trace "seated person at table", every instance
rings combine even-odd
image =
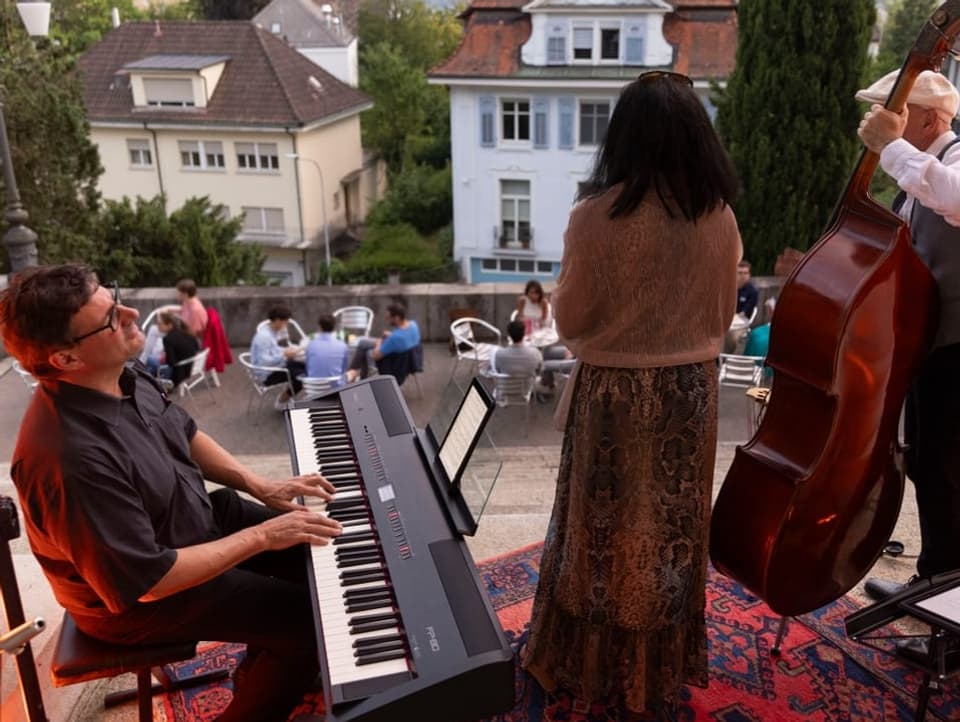
[[[285,403],[303,387],[298,377],[306,374],[306,365],[296,358],[301,351],[298,347],[290,346],[287,331],[288,322],[292,315],[290,309],[279,304],[268,311],[268,323],[264,325],[255,333],[251,345],[251,360],[253,364],[259,366],[286,367],[293,387],[286,389],[276,398],[278,407]],[[261,382],[268,386],[286,381],[288,377],[286,372],[278,370],[273,372],[261,371],[256,372]]]
[[[406,309],[402,304],[394,303],[387,307],[388,328],[383,333],[380,339],[365,337],[358,340],[356,349],[347,374],[348,381],[353,381],[359,378],[363,379],[378,371],[382,361],[396,355],[403,354],[417,347],[421,342],[419,327],[416,322],[406,317]]]
[[[525,326],[522,321],[516,320],[510,322],[507,327],[507,334],[514,343],[505,347],[498,347],[493,354],[491,368],[494,372],[516,376],[537,376],[541,371],[543,359],[541,352],[534,346],[523,343]]]
[[[313,378],[327,378],[339,376],[344,376],[349,364],[349,350],[347,344],[335,337],[334,332],[336,322],[332,314],[324,314],[319,317],[318,323],[320,331],[309,343],[306,349],[306,376]]]
[[[518,298],[516,320],[524,323],[527,336],[531,332],[540,328],[548,326],[551,321],[551,309],[541,284],[535,280],[531,280],[526,283],[523,295]]]
[[[178,365],[179,363],[196,355],[200,350],[200,345],[196,337],[188,331],[179,317],[169,312],[161,312],[157,318],[157,324],[159,331],[163,334],[162,341],[164,352],[163,364],[160,368],[160,377],[168,378],[176,385],[190,376],[192,364]]]

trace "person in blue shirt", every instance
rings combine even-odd
[[[321,332],[308,343],[306,350],[306,376],[312,378],[327,378],[339,376],[344,376],[349,364],[349,350],[347,345],[333,334],[336,322],[332,314],[322,314],[317,321]]]
[[[406,309],[401,303],[394,303],[387,306],[388,327],[379,340],[367,337],[359,339],[356,351],[351,362],[347,377],[349,381],[366,378],[376,370],[378,362],[394,355],[408,352],[422,343],[419,328],[416,322],[406,317]]]

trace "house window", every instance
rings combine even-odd
[[[504,141],[530,141],[530,100],[513,100],[503,99],[502,104],[502,137]]]
[[[553,265],[551,262],[537,261],[537,273],[553,273]]]
[[[244,219],[243,231],[247,233],[276,234],[283,234],[285,230],[282,208],[243,207]]]
[[[593,51],[593,27],[576,27],[573,31],[573,56],[574,60],[592,60]]]
[[[178,145],[180,151],[182,166],[186,168],[197,169],[225,169],[225,161],[222,143],[218,141],[179,141]]]
[[[190,79],[159,78],[144,78],[143,83],[146,103],[151,106],[174,107],[191,107],[195,105],[192,82]]]
[[[499,244],[501,248],[521,249],[530,249],[532,234],[530,223],[530,181],[524,180],[500,180],[501,209],[501,229]]]
[[[600,56],[602,60],[619,60],[620,29],[616,28],[601,28],[600,33]]]
[[[579,145],[599,145],[606,133],[610,112],[610,102],[588,102],[580,101],[580,122]]]
[[[127,144],[130,161],[131,166],[139,168],[148,168],[153,166],[152,157],[152,153],[149,140],[143,139],[127,139]]]
[[[279,161],[276,143],[235,143],[238,167],[245,170],[257,170],[264,171],[279,170]]]
[[[564,64],[566,61],[566,49],[564,37],[549,37],[547,41],[547,64]]]
[[[481,264],[482,270],[498,270],[498,263],[497,259],[482,259]]]

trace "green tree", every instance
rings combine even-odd
[[[449,224],[452,218],[452,190],[450,165],[438,170],[421,163],[405,169],[392,178],[385,198],[373,210],[366,219],[369,226],[407,223],[415,227],[420,234],[428,235]]]
[[[235,241],[243,223],[241,218],[227,219],[223,205],[212,204],[207,197],[188,199],[182,207],[167,216],[163,195],[149,199],[107,201],[99,219],[98,232],[102,247],[109,249],[95,265],[102,278],[118,279],[124,286],[171,286],[181,277],[191,277],[203,286],[234,285],[240,281],[254,284],[264,282],[260,271],[263,261],[263,252],[258,246]]]
[[[90,141],[79,79],[74,72],[74,59],[67,49],[43,39],[34,41],[26,35],[12,2],[0,5],[0,31],[4,40],[0,46],[0,86],[4,88],[6,124],[14,169],[23,204],[30,216],[28,224],[38,235],[39,261],[49,263],[73,259],[91,261],[102,252],[90,234],[99,203],[97,180],[102,171],[96,147]],[[6,271],[8,259],[3,253],[2,267]]]
[[[71,0],[67,2],[53,2],[51,9],[50,37],[64,48],[68,53],[79,54],[100,40],[112,27],[112,11],[115,7],[122,22],[152,19],[192,19],[195,10],[187,3],[173,4],[168,5],[155,3],[142,10],[135,6],[132,0]]]
[[[362,116],[364,145],[382,155],[394,173],[411,163],[424,162],[441,169],[449,159],[449,96],[445,87],[428,85],[425,77],[427,72],[454,52],[461,40],[462,28],[454,10],[430,8],[423,0],[364,0],[359,10],[360,68],[360,87],[374,98],[375,108]]]
[[[888,15],[882,31],[881,40],[874,66],[873,74],[875,78],[901,67],[914,43],[922,27],[939,3],[938,0],[895,0],[888,7]]]
[[[855,131],[861,115],[854,96],[862,81],[867,60],[866,52],[875,13],[873,0],[822,0],[816,3],[802,3],[791,0],[742,0],[739,6],[739,29],[736,65],[725,90],[718,98],[718,128],[736,165],[743,190],[735,206],[747,257],[761,274],[771,272],[778,253],[787,245],[805,250],[820,235],[848,178],[859,144]]]
[[[392,171],[398,171],[413,158],[413,149],[420,139],[429,134],[428,108],[437,106],[436,100],[431,98],[440,88],[428,86],[424,72],[408,62],[398,49],[388,43],[381,43],[365,51],[366,62],[360,77],[360,88],[374,97],[374,108],[361,115],[361,126],[364,146],[381,154]]]
[[[360,64],[365,65],[365,50],[384,42],[392,45],[409,63],[425,72],[451,55],[459,44],[462,34],[462,27],[455,10],[431,8],[424,0],[364,0],[360,5],[358,17],[360,45]]]

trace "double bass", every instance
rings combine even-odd
[[[866,574],[883,551],[898,518],[904,490],[903,452],[898,439],[900,411],[910,383],[933,343],[938,317],[938,291],[933,277],[913,249],[907,223],[869,197],[868,184],[879,162],[878,154],[864,150],[825,233],[797,265],[783,286],[771,331],[767,363],[774,371],[769,401],[762,422],[751,440],[737,449],[714,506],[710,535],[710,555],[718,570],[742,583],[780,615],[791,616],[810,612],[842,596]],[[946,0],[928,19],[909,53],[884,107],[900,113],[920,71],[938,70],[960,31],[960,0]]]

